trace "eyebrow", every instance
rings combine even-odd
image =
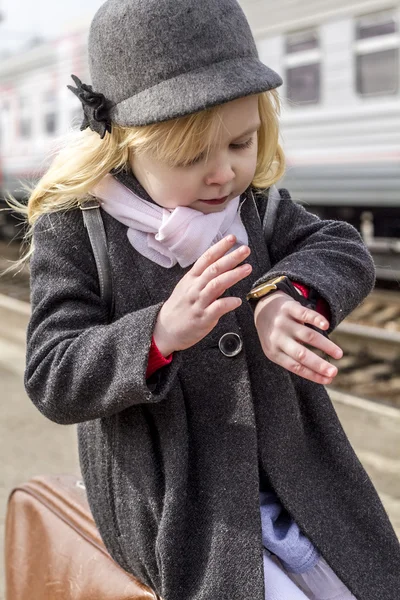
[[[241,138],[254,132],[259,130],[261,126],[261,122],[260,122],[256,125],[254,125],[250,127],[245,131],[238,135],[233,138],[233,140],[236,140]]]

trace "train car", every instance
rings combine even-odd
[[[261,59],[283,76],[284,84],[280,90],[283,101],[282,124],[282,142],[288,161],[287,173],[281,184],[289,188],[294,198],[324,218],[340,218],[350,222],[360,229],[371,245],[388,248],[392,254],[400,254],[400,1],[372,0],[308,0],[304,2],[282,0],[278,3],[262,0],[240,0],[255,35]],[[52,42],[45,43],[2,61],[0,68],[0,160],[3,189],[23,197],[20,180],[34,180],[44,171],[50,150],[57,146],[58,136],[66,132],[81,115],[80,103],[66,88],[71,73],[76,73],[84,82],[89,82],[86,55],[87,26],[81,30]]]
[[[64,134],[82,121],[82,111],[80,101],[65,87],[72,82],[70,78],[71,73],[77,73],[87,82],[88,74],[86,50],[87,26],[75,32],[55,40],[33,44],[17,54],[2,58],[0,65],[0,204],[3,209],[6,205],[4,199],[8,193],[21,201],[27,198],[27,188],[33,185],[45,171]],[[18,224],[12,214],[7,211],[0,211],[0,231],[3,236],[14,237],[18,232]]]
[[[254,32],[262,60],[281,74],[285,82],[280,92],[283,98],[282,141],[288,161],[287,172],[282,184],[289,188],[294,198],[322,217],[347,220],[361,230],[376,259],[379,277],[400,279],[400,22],[400,1],[309,0],[301,3],[285,0],[273,4],[262,0],[242,0],[242,5]]]

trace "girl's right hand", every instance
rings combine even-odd
[[[252,267],[248,264],[237,266],[250,255],[250,250],[249,246],[242,246],[226,255],[236,242],[235,236],[229,235],[211,247],[198,259],[190,270],[179,282],[168,299],[163,305],[159,313],[153,334],[156,345],[160,351],[165,357],[178,350],[184,350],[194,345],[211,332],[223,315],[238,308],[242,303],[242,299],[235,297],[219,297],[228,289],[251,273]]]

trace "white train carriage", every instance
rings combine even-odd
[[[282,139],[288,160],[287,173],[283,182],[297,199],[325,216],[339,216],[358,224],[367,207],[374,213],[375,229],[379,235],[400,237],[400,65],[399,57],[400,39],[400,1],[388,2],[384,0],[350,2],[345,0],[311,0],[304,2],[285,0],[273,4],[262,0],[243,0],[242,4],[255,34],[262,60],[282,74],[284,81],[281,91],[284,101],[282,120]]]
[[[240,0],[256,37],[261,59],[284,76],[284,84],[280,91],[283,98],[282,141],[288,160],[288,170],[283,182],[297,200],[309,204],[316,212],[348,219],[357,225],[366,209],[373,211],[376,231],[381,235],[400,238],[400,4],[399,0],[360,0],[354,2],[343,0],[281,0],[277,3],[270,0]],[[85,83],[89,81],[86,57],[87,28],[63,38],[36,47],[22,54],[3,60],[0,66],[0,166],[3,188],[19,196],[23,195],[20,180],[34,180],[45,170],[50,150],[57,145],[58,136],[66,132],[74,119],[78,124],[82,114],[79,102],[66,87],[71,73],[76,73]]]
[[[289,188],[294,198],[307,205],[309,209],[326,218],[340,218],[348,221],[360,229],[373,254],[379,279],[400,280],[400,25],[400,1],[364,0],[355,2],[344,0],[309,0],[305,2],[285,0],[273,4],[262,0],[243,0],[242,4],[255,34],[262,60],[283,75],[284,83],[281,93],[285,101],[282,119],[283,143],[288,160],[287,173],[282,183]]]
[[[84,78],[88,78],[86,51],[87,30],[53,41],[46,42],[3,60],[0,65],[0,161],[4,189],[20,197],[21,193],[20,180],[33,181],[44,172],[50,156],[60,137],[70,129],[73,122],[82,121],[82,111],[80,102],[66,87],[68,83],[73,83],[70,77],[70,73],[78,73]]]

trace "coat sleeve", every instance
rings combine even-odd
[[[27,334],[27,357],[25,375],[25,388],[31,400],[46,417],[60,424],[71,424],[109,416],[135,404],[159,402],[166,396],[175,380],[180,361],[180,352],[175,353],[174,360],[146,382],[146,371],[153,330],[162,303],[136,310],[108,324],[108,308],[100,298],[97,272],[88,236],[79,209],[66,212],[41,216],[34,228],[34,251],[31,261],[31,302],[32,312]]]
[[[330,332],[372,291],[375,281],[375,267],[371,256],[356,229],[348,223],[331,220],[322,220],[291,200],[289,192],[285,188],[280,190],[281,198],[269,250],[272,268],[256,281],[253,286],[280,275],[286,275],[295,281],[315,289],[329,305],[331,315]]]

